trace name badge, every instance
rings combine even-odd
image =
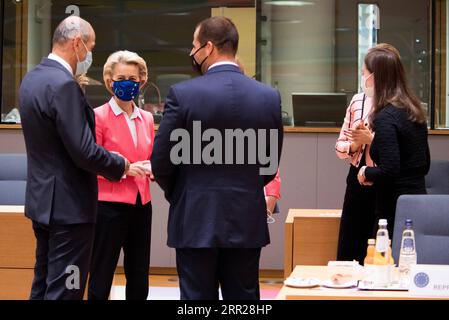
[[[409,291],[410,295],[428,296],[443,297],[449,297],[449,265],[422,265],[418,264],[411,267],[410,276],[410,282]]]

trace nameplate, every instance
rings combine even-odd
[[[428,296],[443,297],[449,297],[449,265],[422,265],[418,264],[411,267],[410,278],[409,291],[410,295]]]

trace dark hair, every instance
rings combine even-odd
[[[390,104],[396,107],[405,109],[409,115],[409,119],[413,122],[420,123],[426,123],[426,117],[420,102],[418,98],[413,93],[409,87],[406,79],[405,72],[399,53],[393,46],[385,44],[381,44],[369,50],[364,60],[367,70],[374,74],[374,89],[375,91],[373,105],[373,111],[370,117],[370,124],[374,129],[373,121],[377,114],[385,107]]]
[[[239,35],[236,27],[234,23],[228,18],[220,16],[216,16],[204,20],[197,25],[198,31],[198,40],[200,43],[202,45],[209,41],[211,41],[218,49],[221,53],[228,54],[236,55],[238,48],[239,39]]]

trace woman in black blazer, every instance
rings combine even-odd
[[[377,188],[376,205],[376,225],[372,228],[376,230],[378,219],[388,219],[388,233],[392,237],[395,215],[396,203],[399,196],[405,194],[426,194],[424,177],[428,173],[430,165],[430,156],[428,143],[426,117],[420,102],[411,91],[406,81],[404,68],[399,55],[396,49],[383,46],[376,46],[369,51],[365,58],[365,67],[372,75],[366,82],[366,86],[372,88],[371,93],[373,97],[373,108],[370,118],[370,122],[375,134],[371,147],[370,154],[375,163],[374,167],[363,166],[358,172],[358,180],[363,185],[370,185],[375,184]]]

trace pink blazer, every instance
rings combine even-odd
[[[362,109],[364,93],[359,93],[354,96],[347,110],[343,125],[341,129],[340,134],[335,147],[337,156],[341,159],[350,159],[352,165],[358,167],[360,163],[364,149],[367,148],[365,153],[366,155],[365,159],[368,166],[372,166],[374,165],[369,154],[369,145],[362,145],[354,154],[350,155],[349,150],[351,143],[345,135],[344,130],[357,127],[361,121],[364,121],[366,126],[368,126],[368,119],[372,106],[372,99],[368,97],[365,98],[365,102]]]
[[[280,193],[281,185],[281,181],[280,177],[279,168],[274,179],[264,187],[265,196],[273,196],[280,200],[281,197]]]
[[[143,121],[139,118],[135,119],[137,135],[137,148],[135,147],[130,130],[123,113],[116,116],[107,102],[106,104],[95,109],[96,131],[97,144],[102,146],[109,151],[117,152],[127,158],[131,163],[144,160],[149,160],[152,152],[154,139],[154,121],[151,113],[140,109],[139,111],[142,117]],[[140,193],[142,204],[145,204],[151,201],[150,186],[150,181],[148,177],[144,178],[131,177],[127,176],[118,182],[112,182],[98,175],[99,194],[97,199],[100,201],[119,202],[131,204],[136,204],[137,193]]]

